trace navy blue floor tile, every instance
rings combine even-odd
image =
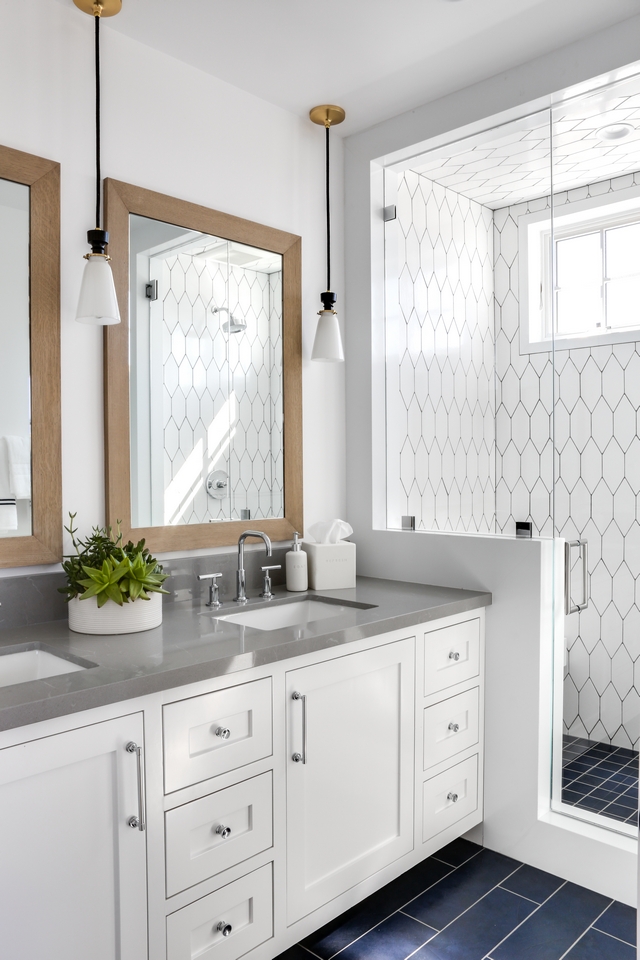
[[[429,939],[434,936],[436,931],[401,913],[397,913],[344,949],[340,955],[341,960],[404,960]]]
[[[566,883],[544,904],[500,945],[492,953],[493,960],[558,960],[587,929],[611,902],[608,898],[571,883]]]
[[[491,949],[505,937],[537,908],[535,904],[501,888],[496,888],[457,919],[425,945],[416,955],[416,960],[482,960]]]
[[[458,867],[475,855],[479,854],[483,847],[463,838],[458,838],[444,847],[435,854],[436,858],[454,867]]]
[[[597,931],[591,928],[566,955],[566,960],[636,960],[636,948]]]
[[[520,866],[519,862],[490,850],[484,849],[476,856],[403,908],[405,913],[439,930],[448,924],[495,886],[505,879]]]
[[[585,796],[593,790],[602,790],[603,788],[599,786],[595,787],[590,784],[581,782],[580,780],[576,780],[571,783],[570,790],[575,793],[582,794],[580,795]]]
[[[278,956],[275,960],[312,960],[311,956],[303,947],[297,944],[289,948]]]
[[[591,772],[588,773],[583,775],[574,782],[578,783],[582,783],[589,784],[592,786],[599,786],[606,782],[610,782],[604,775],[600,776],[596,775]]]
[[[580,802],[580,806],[594,812],[601,812],[608,802],[604,800],[599,800],[590,796],[586,796]]]
[[[636,946],[636,910],[625,904],[615,901],[594,924],[595,928]]]
[[[323,960],[328,960],[345,947],[387,918],[397,910],[451,872],[451,867],[433,858],[428,858],[337,918],[313,933],[302,941],[303,945]]]
[[[504,888],[540,904],[555,892],[564,883],[563,879],[523,863],[520,869],[501,884]]]
[[[570,804],[580,804],[584,799],[584,795],[567,788],[562,790],[562,798],[563,802]]]
[[[606,783],[605,786],[594,789],[590,796],[595,799],[599,800],[603,800],[607,803],[611,803],[617,801],[622,795],[618,792],[607,789]],[[574,784],[571,789],[575,789]]]
[[[623,821],[627,820],[629,816],[629,808],[616,803],[613,803],[606,807],[603,813],[608,817]]]

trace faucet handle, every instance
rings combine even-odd
[[[262,566],[261,568],[264,573],[264,579],[263,592],[259,595],[264,599],[271,599],[273,595],[271,589],[272,584],[270,574],[270,570],[277,570],[281,569],[281,565],[272,565],[270,566]]]
[[[206,605],[210,607],[219,608],[222,604],[219,598],[219,585],[217,579],[223,576],[222,572],[215,573],[210,573],[196,576],[199,581],[205,580],[209,580],[209,599]]]

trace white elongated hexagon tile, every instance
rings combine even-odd
[[[252,519],[283,515],[282,396],[279,368],[282,351],[281,326],[281,276],[232,265],[227,272],[226,265],[212,260],[196,260],[184,254],[162,260],[163,322],[162,347],[163,381],[163,470],[166,489],[172,482],[185,487],[185,493],[170,522],[197,523],[240,517],[240,510],[249,507]],[[230,496],[221,501],[206,494],[205,479],[211,468],[228,473]],[[225,307],[245,318],[253,337],[226,334],[221,327],[228,313],[212,314],[212,307]],[[272,440],[268,450],[258,441],[263,426]]]

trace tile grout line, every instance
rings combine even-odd
[[[544,905],[569,882],[565,880],[553,893],[538,905],[536,909],[531,912],[528,917],[525,918],[504,937],[496,944],[492,947],[490,951],[484,956],[483,960],[492,960],[490,954],[500,946],[517,930],[532,917]]]
[[[612,898],[607,905],[595,919],[590,925],[574,942],[561,956],[558,960],[563,960],[567,955],[573,948],[586,934],[589,930],[593,928],[593,924],[596,923],[609,908],[614,901]]]
[[[617,937],[609,933],[594,926],[597,921],[597,919],[589,929],[593,929],[597,932],[610,938],[616,941],[632,947],[632,948],[636,948],[636,944],[625,940],[620,937]]]
[[[303,944],[300,942],[298,942],[297,945],[307,952],[312,956],[316,958],[316,960],[322,960],[322,958],[320,957],[307,947]]]

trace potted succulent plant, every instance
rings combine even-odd
[[[90,536],[83,540],[77,537],[77,528],[73,528],[76,514],[70,514],[70,525],[65,528],[70,535],[76,552],[65,557],[62,566],[67,578],[67,585],[58,589],[67,596],[69,605],[69,628],[77,632],[96,634],[118,634],[138,632],[158,626],[162,621],[162,593],[169,593],[161,587],[167,577],[162,567],[146,548],[144,539],[135,544],[130,541],[124,545],[119,527],[114,535],[111,528],[94,527]]]

